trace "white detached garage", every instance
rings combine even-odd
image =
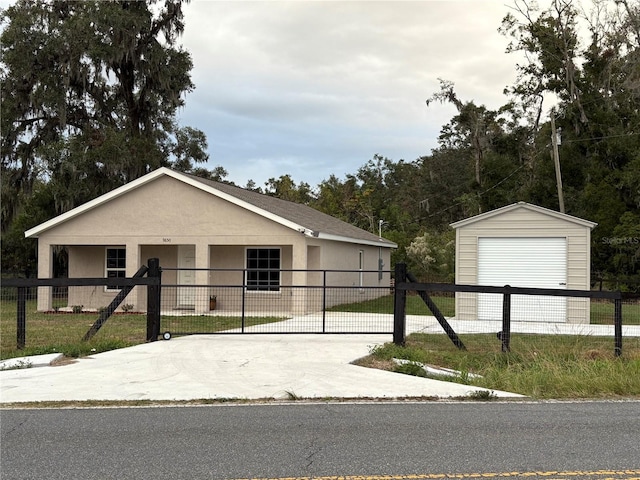
[[[590,278],[590,235],[595,223],[524,202],[520,202],[451,224],[456,231],[455,275],[457,284],[476,285],[588,290]],[[517,296],[512,297],[511,321],[589,323],[589,299],[542,296]],[[456,318],[462,320],[500,320],[502,316],[502,299],[500,295],[457,292],[456,297]]]

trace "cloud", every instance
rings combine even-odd
[[[439,89],[438,77],[453,81],[460,98],[495,108],[506,103],[501,91],[515,79],[515,59],[504,53],[508,41],[496,32],[508,8],[496,0],[461,1],[285,2],[196,1],[185,6],[186,31],[182,43],[193,55],[195,92],[189,95],[180,122],[204,130],[209,141],[212,166],[220,164],[230,172],[230,179],[241,185],[251,178],[261,185],[269,178],[290,174],[296,182],[304,181],[314,186],[332,174],[341,177],[354,172],[377,153],[395,160],[414,160],[436,146],[439,129],[456,113],[452,106],[433,104],[428,109],[424,101]]]
[[[194,58],[192,77],[197,89],[186,96],[186,107],[179,112],[179,123],[204,130],[209,143],[210,167],[221,165],[230,172],[229,179],[243,186],[251,178],[261,187],[269,178],[289,174],[297,182],[304,181],[314,186],[334,173],[339,177],[353,173],[376,154],[396,160],[412,161],[436,148],[439,130],[456,113],[453,105],[424,103],[439,87],[438,77],[454,82],[458,98],[497,109],[508,101],[501,92],[516,79],[515,65],[521,58],[504,52],[509,41],[497,32],[503,18],[512,8],[502,0],[341,1],[216,1],[194,0],[184,6],[185,32],[181,42]],[[0,0],[0,8],[14,3]]]

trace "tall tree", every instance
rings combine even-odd
[[[2,228],[4,232],[19,209],[22,195],[29,194],[37,178],[52,183],[54,214],[59,213],[162,165],[171,165],[174,155],[179,169],[188,171],[191,161],[200,162],[206,160],[204,135],[196,129],[179,129],[174,119],[178,108],[184,105],[184,95],[194,88],[189,75],[193,64],[189,53],[178,45],[178,38],[184,29],[182,6],[184,0],[102,1],[20,0],[0,13],[3,29],[0,39],[2,47],[2,126]]]
[[[589,122],[582,104],[582,93],[578,84],[580,73],[578,66],[579,46],[577,27],[578,6],[569,0],[553,0],[551,6],[546,10],[538,13],[537,4],[523,0],[515,0],[513,9],[515,13],[509,13],[503,20],[500,31],[511,40],[506,52],[524,52],[527,61],[516,65],[518,76],[515,85],[506,89],[506,93],[519,98],[524,106],[529,109],[534,120],[534,129],[538,128],[543,111],[543,104],[549,93],[553,93],[567,104],[573,105],[579,113],[574,119],[576,129]]]
[[[470,155],[473,160],[474,173],[477,186],[483,186],[482,170],[485,157],[494,138],[502,133],[498,120],[498,113],[490,110],[483,106],[476,106],[473,101],[465,102],[460,100],[454,90],[454,86],[452,82],[440,79],[440,91],[436,93],[426,101],[427,105],[434,101],[449,102],[456,106],[458,113],[449,124],[444,127],[440,136],[440,143],[446,146],[468,148]]]
[[[570,0],[553,0],[548,9],[538,10],[533,2],[516,0],[514,11],[503,20],[502,31],[513,39],[508,50],[525,53],[526,62],[518,66],[519,78],[507,93],[537,120],[533,125],[538,151],[547,150],[550,136],[549,126],[538,121],[547,114],[543,108],[543,99],[554,101],[557,114],[556,122],[563,132],[560,158],[568,212],[599,223],[592,235],[593,271],[605,276],[636,275],[640,284],[640,263],[629,239],[636,239],[633,225],[640,225],[640,170],[638,162],[640,147],[640,8],[637,2],[605,0],[593,0],[583,8]],[[553,197],[550,180],[552,173],[549,161],[535,164],[530,191],[541,204]]]

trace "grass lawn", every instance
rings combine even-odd
[[[376,299],[333,307],[328,311],[343,311],[363,313],[393,313],[393,296],[389,295]],[[614,303],[610,301],[603,302],[599,301],[592,301],[590,307],[590,324],[614,324]],[[623,325],[640,325],[640,302],[624,302],[622,306]],[[408,294],[407,298],[406,315],[433,315],[418,294]],[[455,317],[455,296],[429,295],[445,317]]]
[[[613,302],[608,302],[592,301],[590,307],[590,314],[591,324],[614,324],[614,306]],[[636,301],[634,302],[623,302],[622,307],[622,311],[623,325],[640,325],[640,302]]]
[[[328,309],[328,311],[365,313],[384,313],[393,314],[394,310],[394,298],[392,294],[375,299],[355,303],[339,305]],[[432,315],[430,311],[422,299],[417,295],[407,294],[406,315]],[[455,298],[452,296],[430,296],[445,317],[451,317],[455,316]]]
[[[214,316],[161,316],[161,334],[166,331],[170,332],[174,335],[181,335],[203,333],[213,333],[227,330],[238,329],[242,328],[242,321],[241,317],[235,316],[225,316],[218,315]],[[253,317],[247,316],[245,319],[245,327],[259,325],[281,321],[288,317],[267,316],[263,317]]]
[[[612,338],[584,336],[536,335],[512,335],[511,353],[502,353],[500,343],[494,335],[482,334],[460,335],[468,350],[459,351],[444,334],[411,334],[402,348],[391,343],[373,349],[369,356],[358,361],[359,365],[425,376],[420,369],[397,365],[390,359],[397,358],[453,369],[462,372],[459,382],[491,389],[514,392],[540,399],[640,397],[640,338],[628,338],[624,340],[622,357],[615,358]],[[483,375],[480,379],[470,378],[467,373]]]
[[[98,313],[44,313],[36,311],[36,301],[27,301],[26,349],[17,350],[17,342],[16,301],[0,301],[0,359],[59,352],[69,357],[77,357],[125,347],[146,342],[146,314],[115,314],[110,317],[94,337],[85,343],[82,339],[98,317]],[[161,321],[161,333],[168,330],[175,334],[212,333],[241,327],[241,319],[236,316],[162,316]],[[249,326],[280,321],[282,317],[246,317],[244,326]]]

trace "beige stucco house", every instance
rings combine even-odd
[[[455,276],[456,284],[500,286],[586,290],[590,289],[590,235],[596,223],[523,202],[519,202],[451,224],[456,233]],[[589,299],[543,296],[517,296],[512,297],[512,321],[527,321],[579,323],[589,323]],[[502,297],[495,294],[478,294],[458,292],[456,296],[456,318],[463,320],[499,320],[502,315]]]
[[[268,296],[271,305],[278,305],[281,311],[312,310],[319,308],[320,290],[306,288],[286,289],[291,286],[319,286],[324,280],[322,274],[305,270],[353,270],[331,274],[332,285],[389,287],[390,252],[396,244],[309,207],[165,168],[161,168],[27,231],[24,236],[38,239],[38,276],[43,279],[52,277],[52,252],[55,246],[67,246],[69,257],[69,277],[130,277],[150,258],[159,258],[163,272],[162,285],[180,285],[186,288],[163,288],[163,308],[187,308],[200,312],[210,311],[209,294],[218,295],[218,308],[239,310],[239,296],[224,298],[224,291],[214,289],[213,285],[245,285],[244,306],[248,309],[262,297]],[[97,308],[107,305],[118,292],[96,286],[88,298],[74,299],[71,287],[68,302],[70,306],[77,302],[85,307]],[[145,287],[136,287],[126,300],[139,312],[146,309]],[[38,297],[38,310],[49,310],[52,302],[50,288],[41,288]],[[340,302],[329,294],[325,299],[327,307]],[[207,286],[207,295],[195,294],[201,286]],[[267,265],[271,269],[282,269],[277,274],[261,269]],[[248,275],[243,269],[257,269]]]

